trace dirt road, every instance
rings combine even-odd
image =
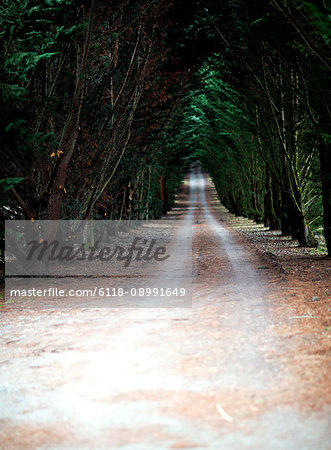
[[[291,318],[277,312],[275,295],[270,286],[271,271],[265,270],[257,256],[242,246],[235,233],[221,222],[209,206],[205,193],[207,178],[196,168],[187,180],[191,193],[184,191],[171,215],[179,214],[193,225],[193,308],[136,308],[39,310],[21,311],[6,305],[1,314],[0,399],[0,449],[31,448],[162,449],[173,448],[216,449],[331,449],[330,422],[331,407],[305,408],[299,400],[305,391],[314,388],[309,384],[303,385],[291,368],[286,356],[296,343],[283,337],[277,330],[286,320],[291,325]]]

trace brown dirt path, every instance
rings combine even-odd
[[[221,222],[222,216],[212,210],[204,192],[212,189],[199,170],[195,170],[187,182],[196,195],[192,198],[184,191],[170,216],[183,214],[193,208],[193,308],[105,309],[90,309],[20,310],[10,305],[3,307],[1,315],[0,401],[0,449],[36,448],[155,449],[180,448],[215,449],[330,449],[330,395],[327,379],[327,353],[309,353],[309,347],[319,340],[305,323],[316,319],[297,319],[293,305],[286,309],[286,298],[279,295],[285,290],[272,281],[280,277],[277,269],[267,263],[226,223]],[[300,373],[300,367],[313,367],[314,378]],[[304,365],[292,363],[297,351]],[[327,339],[324,335],[320,338],[326,346]]]

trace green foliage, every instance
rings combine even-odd
[[[65,51],[67,51],[68,40],[78,33],[76,2],[63,0],[38,2],[31,0],[20,1],[16,0],[4,0],[0,6],[1,25],[0,30],[0,63],[1,67],[0,88],[0,144],[4,154],[1,163],[1,183],[7,195],[2,204],[10,208],[11,214],[18,217],[22,217],[23,210],[22,206],[37,197],[43,189],[42,185],[48,170],[45,165],[45,154],[50,154],[58,146],[57,142],[60,137],[54,122],[56,99],[52,98],[60,78],[56,78]],[[17,204],[10,192],[10,188],[24,179],[26,183],[15,186],[23,200],[22,204]],[[8,208],[1,212],[1,218],[7,218]],[[51,129],[46,125],[52,123]],[[62,99],[62,105],[66,104]]]
[[[320,7],[313,3],[309,2],[303,2],[301,7],[302,7],[307,11],[309,16],[310,16],[311,20],[316,27],[318,31],[320,36],[322,37],[326,44],[330,45],[331,41],[331,10],[329,7],[329,11],[323,11]]]
[[[183,145],[193,152],[191,158],[199,160],[212,176],[222,201],[232,212],[254,218],[259,221],[262,219],[261,200],[261,182],[264,178],[259,175],[264,169],[264,164],[258,154],[254,140],[256,131],[253,123],[249,120],[244,101],[241,95],[222,79],[222,74],[225,69],[219,61],[220,56],[216,55],[204,64],[197,74],[198,86],[191,91],[180,119],[182,126],[177,133],[175,141],[171,142],[173,149]]]
[[[0,184],[5,192],[6,192],[16,185],[16,184],[21,183],[24,179],[25,178],[17,177],[15,178],[8,178],[2,179],[0,180]]]

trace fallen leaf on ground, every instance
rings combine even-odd
[[[222,406],[218,403],[216,405],[216,409],[223,419],[229,422],[233,421],[233,418],[225,412]]]

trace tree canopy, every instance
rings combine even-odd
[[[159,217],[169,209],[190,161],[198,160],[211,174],[222,202],[233,212],[253,219],[296,239],[304,246],[317,246],[316,233],[324,233],[327,246],[331,252],[331,122],[329,102],[330,93],[331,37],[330,6],[324,1],[276,0],[248,3],[242,0],[206,1],[124,0],[79,2],[75,0],[4,0],[0,6],[1,66],[0,84],[1,164],[0,188],[2,192],[0,214],[3,227],[5,219],[98,219]]]

